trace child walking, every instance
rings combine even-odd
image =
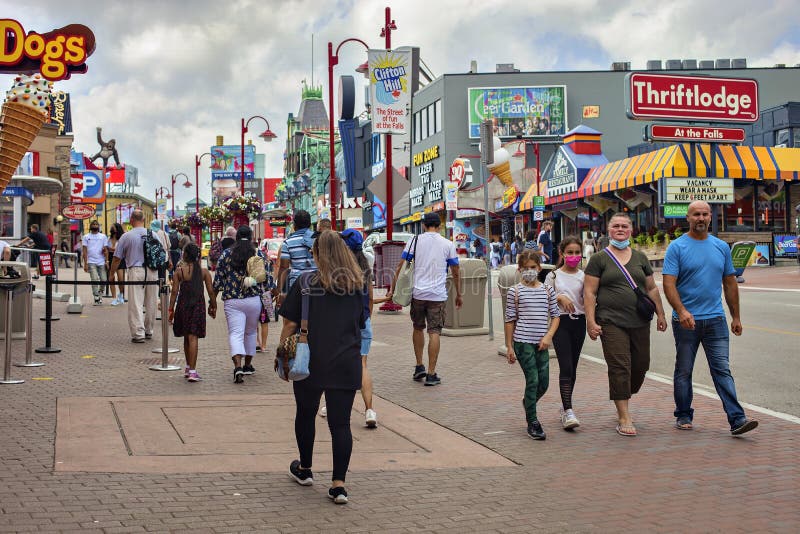
[[[546,435],[537,417],[536,403],[546,393],[549,383],[549,348],[559,324],[559,311],[555,296],[551,289],[539,282],[538,275],[541,267],[538,253],[527,249],[518,254],[518,267],[522,282],[509,288],[505,317],[505,339],[508,349],[507,358],[510,365],[518,360],[525,376],[526,383],[523,401],[528,426],[527,433],[533,440],[545,440]]]
[[[189,382],[196,382],[201,380],[196,369],[198,350],[198,339],[206,336],[206,312],[203,285],[211,297],[207,313],[214,319],[216,315],[216,301],[214,295],[211,276],[208,270],[202,267],[200,263],[200,250],[196,244],[190,243],[183,250],[182,262],[175,268],[172,283],[168,314],[168,320],[173,326],[174,336],[184,338],[184,351],[186,360],[185,377]]]
[[[272,262],[265,261],[266,280],[259,285],[261,302],[262,306],[259,318],[259,328],[257,336],[257,343],[256,352],[266,352],[269,322],[273,320],[274,315],[273,296],[276,286],[272,275],[273,271]]]
[[[586,324],[583,294],[584,280],[584,272],[578,267],[582,260],[580,239],[575,236],[568,236],[559,243],[560,259],[556,269],[548,274],[544,283],[554,291],[560,312],[560,322],[553,338],[553,344],[556,351],[559,365],[559,386],[562,403],[561,414],[562,427],[567,431],[579,427],[580,423],[573,410],[572,396],[576,380],[576,371],[586,333]]]

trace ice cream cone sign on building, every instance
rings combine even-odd
[[[49,114],[50,95],[52,91],[52,82],[47,81],[39,73],[32,76],[26,76],[22,75],[15,77],[12,87],[7,93],[0,115],[0,191],[4,191],[17,167],[32,144],[43,124],[48,120]]]
[[[500,137],[493,137],[494,151],[494,163],[490,165],[487,165],[487,169],[500,180],[505,187],[510,187],[513,185],[513,181],[510,166],[510,155],[506,149],[502,147]]]

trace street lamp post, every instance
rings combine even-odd
[[[338,198],[337,183],[335,169],[335,161],[334,120],[333,116],[334,112],[333,101],[333,70],[339,61],[338,52],[344,44],[348,42],[357,42],[361,44],[368,50],[369,46],[363,41],[357,38],[347,38],[338,44],[335,53],[333,51],[333,42],[328,42],[328,81],[329,145],[329,171],[331,217],[333,230],[337,230],[337,218]]]
[[[158,215],[158,200],[161,198],[167,198],[167,199],[171,198],[169,191],[166,187],[163,186],[156,188],[155,192],[156,206],[156,212]]]
[[[195,155],[195,175],[196,183],[195,181],[196,191],[196,195],[195,212],[197,213],[199,210],[199,169],[201,160],[204,156],[211,155],[209,152],[199,155]]]
[[[386,221],[387,241],[392,241],[393,217],[393,177],[392,154],[392,138],[391,134],[386,134],[386,168],[387,178]],[[391,17],[391,11],[390,7],[385,7],[385,22],[384,26],[381,30],[380,36],[385,38],[385,49],[391,50],[391,31],[397,29],[395,22]]]
[[[250,121],[255,118],[260,118],[266,123],[267,129],[258,136],[262,137],[267,143],[278,136],[271,131],[268,120],[259,115],[255,115],[246,120],[242,117],[241,121],[241,160],[240,164],[241,170],[241,196],[245,195],[245,135],[248,131],[248,126]]]
[[[184,172],[180,172],[171,176],[171,185],[172,207],[172,217],[175,218],[175,196],[174,187],[177,180],[176,179],[177,177],[182,176],[186,178],[186,182],[183,183],[183,186],[187,188],[191,187],[191,183],[188,176]]]

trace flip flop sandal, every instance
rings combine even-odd
[[[675,427],[676,428],[680,430],[693,430],[693,426],[692,423],[689,419],[685,418],[681,418],[676,420]]]
[[[632,426],[628,427],[622,427],[621,425],[617,425],[616,427],[616,431],[619,435],[627,437],[635,437],[637,434],[635,427]],[[632,428],[633,432],[624,430],[623,428]]]

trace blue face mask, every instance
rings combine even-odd
[[[623,241],[619,241],[614,239],[610,239],[610,244],[614,247],[621,250],[628,247],[630,244],[630,239],[627,239]]]

